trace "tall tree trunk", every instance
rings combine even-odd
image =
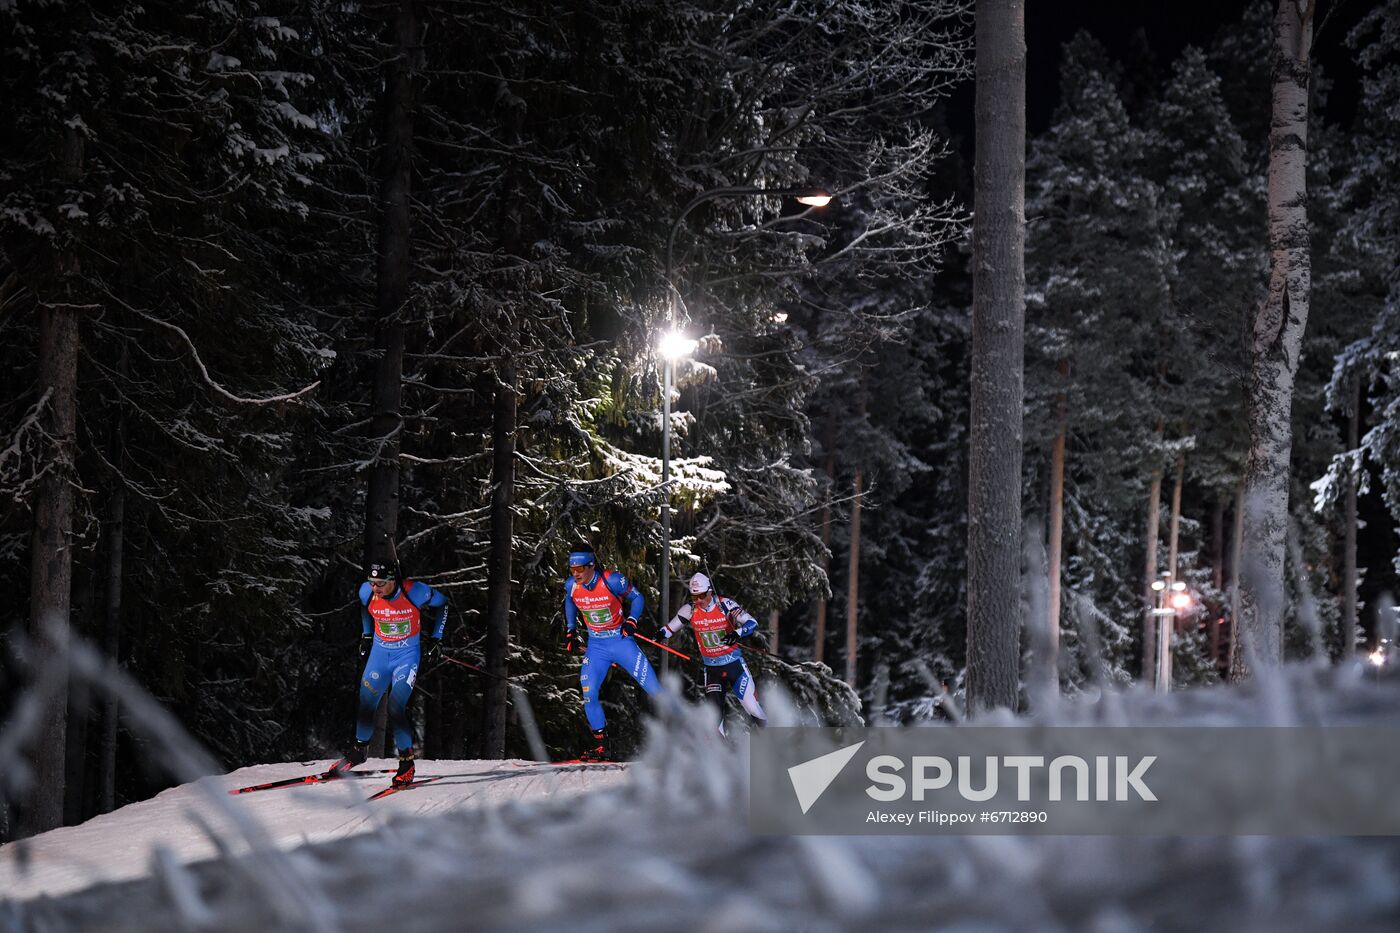
[[[1169,521],[1169,538],[1168,571],[1173,582],[1177,581],[1179,556],[1179,534],[1183,479],[1184,481],[1184,455],[1180,455],[1176,462],[1171,510]]]
[[[103,634],[103,652],[112,664],[119,664],[124,549],[126,489],[123,478],[117,475],[114,479],[108,510],[106,533],[106,577]],[[101,814],[115,809],[115,793],[119,714],[119,705],[115,694],[109,691],[103,699],[102,728],[99,750],[97,807]],[[113,427],[110,462],[119,467],[123,464],[125,427],[124,419],[119,418]],[[122,376],[126,374],[126,358],[124,350],[119,366]]]
[[[1223,529],[1225,506],[1224,499],[1217,497],[1212,512],[1212,540],[1213,588],[1218,593],[1224,593],[1224,533]],[[1212,665],[1218,667],[1220,660],[1220,621],[1224,612],[1216,612],[1209,619],[1208,641]]]
[[[1239,635],[1239,620],[1241,608],[1241,572],[1244,556],[1245,479],[1241,478],[1236,490],[1233,521],[1231,553],[1230,613],[1228,629],[1228,645],[1227,670],[1232,681],[1240,680],[1244,673],[1240,663],[1241,654],[1238,649]]]
[[[972,330],[968,574],[967,695],[971,709],[1016,708],[1019,687],[1020,569],[1024,295],[1025,50],[1023,0],[980,0],[975,9],[976,74],[975,211],[973,230],[974,297]]]
[[[505,757],[508,694],[506,682],[511,633],[512,565],[514,490],[514,466],[517,432],[517,373],[509,346],[503,349],[497,367],[492,426],[492,491],[490,511],[490,552],[488,558],[485,669],[496,676],[483,684],[482,758],[494,759]],[[504,246],[508,254],[523,254],[522,182],[518,171],[512,168],[502,204],[501,226]],[[502,81],[497,96],[508,146],[513,149],[520,147],[526,113],[526,102],[511,91],[508,83]],[[512,331],[507,321],[497,323],[504,335]]]
[[[857,467],[853,484],[854,493],[852,508],[848,562],[846,654],[846,665],[845,680],[852,687],[856,687],[858,643],[858,605],[860,534],[863,477],[861,468]]]
[[[367,497],[365,562],[390,560],[389,541],[396,539],[399,492],[399,455],[402,424],[401,404],[405,329],[400,316],[409,296],[412,267],[410,224],[413,138],[414,64],[421,51],[422,31],[413,0],[400,0],[392,25],[398,52],[387,64],[383,94],[384,124],[380,160],[381,180],[379,200],[380,212],[377,253],[376,348],[379,354],[374,377],[372,432],[376,446]]]
[[[1292,397],[1309,306],[1310,266],[1306,179],[1307,135],[1311,48],[1315,0],[1280,0],[1274,22],[1274,66],[1268,192],[1270,262],[1269,289],[1254,319],[1249,388],[1250,448],[1246,473],[1245,558],[1242,577],[1241,634],[1249,651],[1238,653],[1237,661],[1247,668],[1251,659],[1267,667],[1282,664],[1285,547],[1288,519]]]
[[[52,700],[42,709],[30,750],[35,785],[25,810],[24,830],[35,833],[63,825],[66,736],[67,661],[66,648],[70,618],[72,575],[73,486],[76,463],[77,373],[80,337],[76,297],[72,294],[79,268],[73,251],[65,250],[57,255],[56,282],[63,295],[39,304],[38,388],[47,398],[40,422],[50,443],[44,477],[39,481],[33,505],[30,581],[30,633],[35,643],[35,671],[57,680]],[[84,141],[71,125],[63,130],[58,169],[65,181],[76,182],[83,174]]]
[[[830,495],[834,493],[834,455],[831,448],[832,432],[828,425],[827,436],[826,474],[827,478],[828,500],[823,504],[821,521],[823,550],[820,560],[820,565],[824,576],[829,576],[829,553],[831,541],[831,512]],[[813,658],[815,662],[822,663],[824,659],[824,648],[826,635],[828,603],[824,596],[817,603],[814,635]]]
[[[775,654],[779,652],[780,648],[780,628],[781,614],[779,609],[770,610],[769,626],[771,634],[770,639],[770,650]]]
[[[517,421],[516,371],[508,356],[501,361],[495,396],[492,432],[493,446],[492,491],[490,511],[491,543],[488,566],[485,660],[486,670],[497,678],[508,677],[507,663],[510,646],[511,579],[512,567],[514,458]],[[503,679],[487,678],[483,688],[483,720],[482,757],[495,759],[503,757],[506,737],[507,685]]]
[[[1058,670],[1059,633],[1061,614],[1061,576],[1063,528],[1063,500],[1065,457],[1067,432],[1067,394],[1062,390],[1057,399],[1057,430],[1051,453],[1048,543],[1048,591],[1046,628],[1047,640],[1047,669],[1053,672]],[[1063,384],[1068,381],[1069,369],[1068,359],[1059,363],[1059,373]]]
[[[64,824],[70,826],[80,824],[85,818],[85,778],[87,773],[91,686],[85,678],[77,678],[69,682],[66,745]],[[87,561],[81,561],[74,567],[72,603],[70,613],[70,635],[88,638],[94,628],[95,568]]]
[[[398,52],[387,64],[383,92],[383,141],[380,154],[380,218],[377,250],[376,349],[379,353],[374,379],[371,443],[375,445],[366,503],[364,562],[390,562],[392,555],[391,542],[398,540],[399,458],[403,422],[401,408],[405,330],[401,315],[409,296],[412,266],[410,221],[413,141],[414,69],[421,50],[423,32],[414,0],[400,0],[391,25]],[[382,702],[371,743],[370,755],[384,754],[386,711]]]
[[[1357,526],[1357,495],[1358,479],[1355,468],[1347,470],[1344,500],[1344,603],[1341,624],[1342,657],[1344,661],[1350,661],[1355,656],[1355,637],[1358,611]],[[1356,451],[1359,445],[1359,415],[1361,382],[1359,377],[1353,377],[1348,424],[1347,441],[1347,451]]]
[[[1182,492],[1184,477],[1184,454],[1180,454],[1176,462],[1171,510],[1169,520],[1169,538],[1168,571],[1170,581],[1175,584],[1178,578],[1179,544],[1179,534]],[[1159,666],[1161,674],[1161,684],[1170,687],[1172,671],[1172,657],[1171,648],[1177,625],[1177,614],[1161,617],[1163,621],[1161,628],[1167,637],[1158,646],[1161,657]],[[1169,599],[1170,592],[1163,595]]]
[[[1156,638],[1157,618],[1153,612],[1155,600],[1152,584],[1158,579],[1157,556],[1160,519],[1160,502],[1162,478],[1162,469],[1158,466],[1153,470],[1149,484],[1146,529],[1145,578],[1144,586],[1145,600],[1143,633],[1142,679],[1147,682],[1155,682],[1156,660]]]

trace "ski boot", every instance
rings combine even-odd
[[[329,773],[338,776],[365,762],[367,756],[368,742],[356,741],[346,755],[332,766]]]
[[[392,780],[393,786],[401,786],[413,782],[415,778],[415,757],[414,752],[411,748],[407,750],[399,752],[398,765],[397,771]]]
[[[593,731],[593,745],[579,756],[579,761],[590,762],[605,762],[611,760],[610,745],[606,729]]]

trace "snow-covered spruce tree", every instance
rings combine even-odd
[[[1400,3],[1388,0],[1362,18],[1347,39],[1362,66],[1361,93],[1352,129],[1333,186],[1322,189],[1334,199],[1342,220],[1334,238],[1320,243],[1319,267],[1337,269],[1335,276],[1319,272],[1318,303],[1346,305],[1367,317],[1365,333],[1337,352],[1327,390],[1328,409],[1350,415],[1358,403],[1367,405],[1371,416],[1357,431],[1356,446],[1337,456],[1313,488],[1319,509],[1345,497],[1348,477],[1355,483],[1354,491],[1366,492],[1376,480],[1392,519],[1400,520],[1400,396],[1400,274],[1400,118],[1394,104],[1400,92],[1400,69],[1396,56],[1400,48]]]
[[[1064,496],[1065,532],[1064,589],[1070,593],[1062,605],[1088,603],[1097,613],[1061,613],[1059,637],[1070,619],[1112,620],[1094,640],[1078,636],[1059,666],[1066,684],[1080,683],[1102,660],[1078,654],[1087,643],[1112,652],[1105,660],[1115,677],[1131,667],[1126,633],[1139,631],[1142,616],[1138,576],[1122,558],[1137,549],[1147,474],[1171,455],[1158,430],[1170,421],[1176,446],[1180,446],[1178,411],[1172,410],[1185,340],[1184,327],[1171,308],[1169,284],[1175,268],[1169,238],[1175,215],[1159,184],[1149,177],[1150,137],[1130,122],[1098,43],[1082,33],[1067,45],[1062,66],[1061,105],[1048,132],[1032,142],[1027,175],[1027,450],[1027,479],[1045,476],[1045,458],[1064,434],[1064,491],[1046,490],[1037,479],[1027,489],[1028,511],[1051,515],[1056,493]],[[1117,554],[1117,571],[1103,559]],[[1044,618],[1027,622],[1044,628]]]
[[[296,592],[308,577],[300,540],[311,518],[286,508],[280,480],[290,460],[297,408],[286,388],[313,382],[320,340],[284,283],[288,269],[274,230],[303,222],[306,175],[318,162],[314,125],[299,106],[300,75],[279,66],[277,50],[298,37],[276,19],[271,3],[256,9],[215,8],[192,18],[178,4],[133,7],[20,5],[3,10],[7,39],[5,164],[7,173],[3,233],[18,312],[34,312],[54,284],[51,257],[64,256],[65,275],[79,291],[77,387],[78,559],[92,577],[95,541],[103,539],[107,599],[122,583],[121,635],[131,667],[158,694],[179,698],[187,723],[229,760],[243,760],[282,730],[276,717],[231,716],[248,703],[265,711],[286,694],[263,657],[298,618]],[[6,418],[22,443],[38,393],[20,384]],[[61,172],[45,155],[62,138],[80,144],[80,173]],[[6,466],[6,493],[27,500],[29,462]],[[99,516],[111,522],[118,489],[124,500],[125,539],[99,534]],[[181,543],[195,534],[207,543],[195,549]]]

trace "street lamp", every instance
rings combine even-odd
[[[696,195],[681,210],[669,231],[666,250],[664,276],[668,293],[666,331],[657,349],[666,360],[663,397],[662,504],[662,550],[660,592],[660,617],[662,625],[670,620],[670,514],[669,495],[670,399],[674,360],[689,356],[696,348],[697,342],[676,329],[676,299],[680,296],[674,280],[674,251],[676,236],[689,213],[701,204],[714,199],[736,197],[794,197],[799,203],[812,208],[825,207],[834,198],[828,191],[813,187],[767,188],[752,186],[729,186],[704,191]],[[662,672],[669,670],[669,653],[662,653]]]
[[[1163,571],[1160,579],[1153,581],[1151,587],[1154,592],[1156,605],[1152,612],[1158,623],[1158,656],[1156,660],[1156,687],[1158,692],[1165,693],[1170,691],[1171,671],[1171,640],[1174,633],[1176,616],[1191,608],[1194,601],[1184,581],[1173,580],[1171,571]]]

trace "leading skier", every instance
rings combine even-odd
[[[577,622],[581,616],[588,636],[580,673],[580,682],[586,717],[593,736],[593,746],[581,756],[583,760],[610,761],[611,753],[604,712],[599,695],[611,666],[615,664],[630,675],[650,697],[665,696],[665,691],[651,665],[633,638],[644,606],[644,597],[621,573],[600,566],[590,545],[579,544],[569,554],[569,577],[565,582],[565,650],[572,653],[578,649]]]
[[[691,602],[681,606],[675,616],[658,631],[662,640],[667,639],[688,624],[692,628],[703,663],[705,694],[719,708],[719,732],[725,735],[726,685],[732,690],[755,726],[761,727],[767,724],[766,716],[757,698],[754,680],[738,646],[739,641],[754,633],[758,626],[757,620],[733,600],[714,593],[710,579],[703,573],[696,573],[689,581]]]
[[[355,743],[345,757],[331,768],[333,773],[351,769],[365,761],[378,706],[386,691],[389,696],[389,716],[398,757],[398,768],[392,782],[397,786],[414,781],[415,763],[412,728],[407,713],[421,658],[431,660],[439,657],[448,614],[448,601],[442,593],[423,582],[401,579],[397,566],[372,563],[359,589],[362,629],[359,656],[366,661],[360,684]],[[419,641],[422,633],[427,632],[426,644]]]

